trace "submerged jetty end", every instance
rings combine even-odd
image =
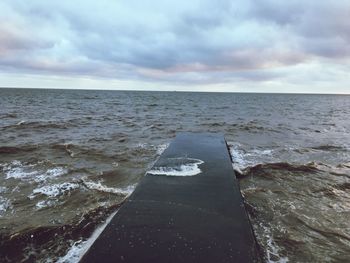
[[[83,257],[81,262],[165,262],[208,262],[212,263],[227,262],[260,262],[256,244],[251,225],[245,210],[243,201],[232,166],[231,159],[224,136],[220,134],[202,133],[180,133],[160,157],[153,167],[143,178],[132,194]]]

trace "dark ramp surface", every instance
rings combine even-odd
[[[146,174],[126,203],[121,208],[82,259],[81,262],[211,262],[260,262],[256,248],[256,244],[234,173],[224,137],[217,134],[180,133],[154,165],[153,169],[173,165],[174,158],[192,158],[201,160],[205,163],[200,164],[201,173],[193,176],[171,176]]]

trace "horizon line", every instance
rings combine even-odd
[[[248,94],[270,94],[293,95],[344,95],[349,96],[350,92],[348,93],[328,93],[306,92],[305,93],[299,92],[270,92],[266,91],[266,92],[262,91],[258,92],[250,91],[244,91],[246,92],[240,91],[204,91],[194,90],[190,91],[178,90],[167,90],[137,89],[109,89],[103,88],[99,89],[95,88],[71,88],[49,87],[44,87],[46,88],[40,87],[35,88],[31,87],[20,87],[16,86],[10,87],[4,87],[0,86],[0,89],[22,89],[45,90],[70,90],[93,91],[118,91],[151,92],[163,92],[190,93],[225,93]]]

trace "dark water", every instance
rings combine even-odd
[[[93,91],[0,89],[0,261],[75,262],[86,246],[94,229],[104,221],[132,191],[136,184],[178,131],[223,132],[230,145],[235,167],[242,170],[240,185],[252,223],[266,261],[271,262],[344,262],[350,260],[350,96],[314,95],[295,95],[151,92]]]

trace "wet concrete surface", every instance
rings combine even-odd
[[[180,133],[161,156],[152,169],[165,167],[176,158],[189,159],[197,159],[203,161],[199,166],[201,173],[191,176],[171,176],[146,174],[134,191],[82,259],[81,262],[224,262],[260,262],[251,226],[245,210],[242,198],[234,172],[223,134],[197,133]]]

